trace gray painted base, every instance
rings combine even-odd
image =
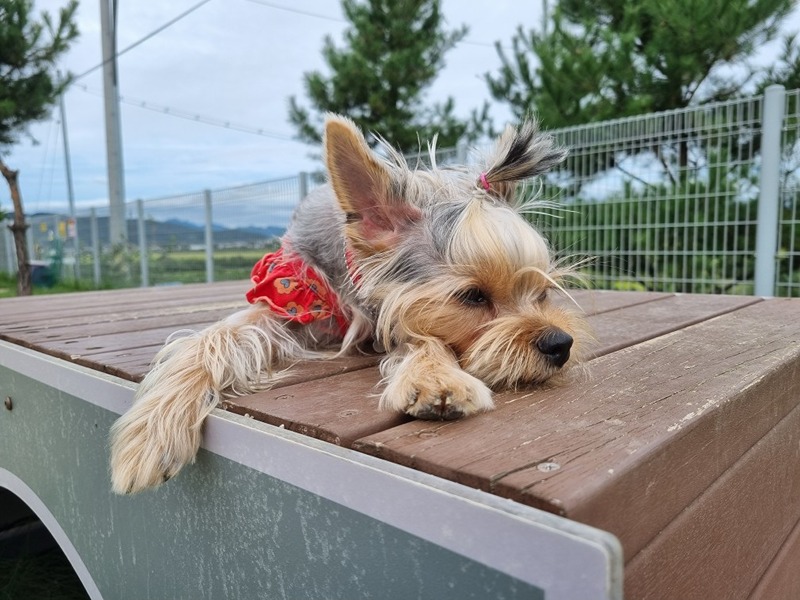
[[[545,513],[346,450],[219,411],[209,420],[205,444],[196,463],[158,490],[130,497],[114,496],[109,490],[107,438],[109,427],[132,396],[132,385],[0,342],[0,395],[13,397],[13,410],[0,409],[0,484],[18,495],[40,516],[66,552],[93,598],[297,598],[436,598],[621,598],[621,552],[614,536]]]

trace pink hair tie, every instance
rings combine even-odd
[[[490,190],[490,185],[486,177],[486,173],[481,173],[479,178],[480,182],[485,190],[488,191]]]

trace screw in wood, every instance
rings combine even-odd
[[[537,465],[537,469],[543,472],[551,472],[560,469],[560,465],[554,462],[548,461],[549,462],[544,462]]]

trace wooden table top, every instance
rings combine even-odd
[[[378,357],[364,356],[296,365],[291,376],[272,389],[225,402],[226,409],[594,525],[618,535],[629,559],[800,403],[800,300],[747,297],[628,292],[578,291],[573,294],[587,314],[598,342],[584,378],[563,386],[497,394],[495,411],[458,421],[442,422],[419,421],[377,410]],[[133,381],[140,381],[165,337],[177,329],[199,329],[244,306],[245,282],[104,291],[0,300],[0,339]]]

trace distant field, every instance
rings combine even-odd
[[[188,283],[201,283],[206,281],[205,251],[178,250],[172,251],[151,252],[149,256],[149,285],[162,285]],[[101,257],[101,288],[115,288],[138,287],[142,284],[138,252],[118,253],[110,253]],[[273,249],[236,249],[214,250],[214,281],[248,280],[253,266],[263,255]],[[94,289],[93,280],[93,265],[90,254],[83,254],[81,262],[81,280],[77,283],[71,275],[71,267],[65,267],[62,280],[51,287],[34,286],[34,294],[46,294]],[[16,276],[0,275],[0,298],[16,296]]]
[[[251,265],[261,258],[269,250],[259,249],[227,249],[225,250],[214,250],[214,257],[215,261],[249,261]],[[201,250],[199,251],[172,251],[167,255],[172,259],[178,261],[191,261],[202,260],[205,265],[205,252]]]
[[[151,255],[149,267],[149,276],[151,285],[170,283],[193,283],[206,281],[206,260],[204,251],[190,251],[186,250]],[[262,249],[233,249],[229,250],[215,250],[214,255],[214,280],[218,281],[242,279],[248,279],[253,266],[268,250]],[[138,277],[138,261],[135,265]]]

